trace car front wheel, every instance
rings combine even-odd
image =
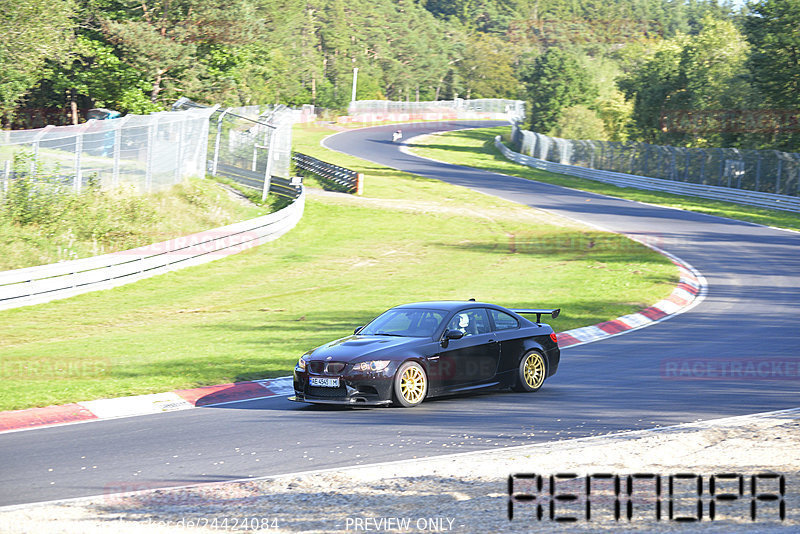
[[[533,392],[538,390],[542,385],[546,376],[546,365],[544,357],[539,351],[533,350],[524,355],[520,362],[518,369],[517,384],[514,390],[525,392]]]
[[[395,375],[394,384],[394,391],[395,401],[400,405],[404,407],[413,407],[419,405],[424,399],[427,393],[428,385],[427,378],[424,370],[418,363],[411,361],[407,361],[401,365]]]

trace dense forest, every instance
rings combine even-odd
[[[520,98],[528,101],[529,129],[562,137],[638,141],[689,146],[731,146],[800,151],[800,2],[796,0],[753,0],[741,8],[715,0],[2,0],[0,47],[0,110],[4,126],[17,128],[73,122],[85,108],[106,107],[132,114],[165,109],[181,95],[201,102],[234,105],[279,103],[343,109],[350,98],[353,68],[359,67],[357,99],[427,100],[461,98]]]

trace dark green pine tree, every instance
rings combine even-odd
[[[530,117],[530,129],[535,132],[548,133],[555,127],[564,109],[575,105],[591,103],[597,96],[597,88],[593,83],[589,74],[574,55],[562,49],[553,47],[535,60],[533,67],[524,79],[527,89]]]

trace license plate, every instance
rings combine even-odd
[[[316,377],[309,377],[309,384],[312,386],[321,387],[325,387],[338,388],[340,384],[339,383],[339,377],[334,378]]]

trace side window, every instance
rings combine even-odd
[[[497,310],[493,309],[489,310],[497,330],[515,329],[519,327],[519,324],[516,318],[504,312]]]
[[[448,325],[448,330],[457,330],[462,332],[465,336],[474,335],[485,334],[491,331],[486,310],[481,308],[476,308],[462,311],[456,314],[451,320]]]

